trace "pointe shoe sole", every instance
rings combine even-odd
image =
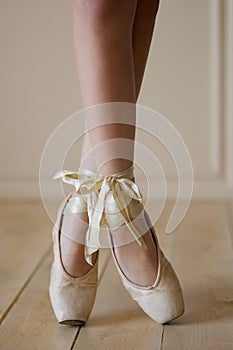
[[[80,327],[85,325],[86,322],[85,322],[81,320],[62,320],[64,321],[60,321],[59,324],[73,326],[80,326]]]

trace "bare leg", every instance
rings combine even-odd
[[[154,29],[155,21],[159,6],[160,0],[138,0],[134,20],[132,37],[133,43],[133,52],[135,83],[135,91],[136,99],[137,101],[140,91],[141,87],[151,42],[152,37]],[[83,148],[82,147],[81,165],[85,160],[85,155],[91,151],[91,144],[89,135],[86,132],[84,139]],[[91,171],[95,166],[95,171],[97,171],[97,165],[93,156],[93,164]],[[76,52],[80,51],[79,50],[79,46],[76,42]],[[105,98],[102,102],[108,102]],[[88,103],[85,105],[88,106],[92,104]],[[101,100],[100,101],[95,103],[101,103]],[[87,166],[90,164],[84,164]],[[75,17],[75,10],[74,15]]]
[[[160,0],[138,0],[136,13],[134,22],[133,33],[133,51],[134,57],[135,77],[136,97],[138,98],[140,91],[149,51],[154,30],[155,21],[159,6]]]
[[[116,0],[93,0],[91,3],[84,0],[73,0],[74,28],[74,40],[78,73],[84,107],[87,107],[106,102],[115,101],[126,101],[135,102],[135,92],[134,75],[133,56],[131,44],[133,23],[136,7],[136,0],[119,0],[116,7]],[[84,246],[74,242],[62,235],[61,240],[63,263],[68,272],[74,276],[80,276],[91,267],[84,261]],[[91,135],[88,133],[85,140],[84,146],[87,150],[83,149],[82,155],[86,154],[90,145],[88,137],[92,139],[92,144],[113,137],[129,134],[134,140],[134,126],[127,128],[118,125],[115,129],[111,124],[110,128],[98,127],[98,132]],[[65,215],[62,228],[65,231],[71,229],[79,230],[82,235],[86,225],[80,225],[80,221],[77,214],[74,218]],[[80,164],[83,168],[86,162],[84,155]],[[113,160],[116,167],[115,170],[118,171],[118,160]],[[127,168],[129,162],[123,160],[125,168]],[[96,113],[94,109],[95,121],[96,119]],[[122,77],[125,77],[124,82]],[[126,27],[128,36],[126,34]]]
[[[94,1],[89,5],[80,0],[74,0],[74,7],[75,39],[77,64],[83,100],[85,106],[108,102],[121,101],[135,103],[139,92],[151,39],[157,7],[150,0],[145,4],[141,1],[130,0],[126,2],[122,0],[115,7],[115,1],[110,0]],[[156,250],[151,239],[151,234],[145,234],[145,239],[149,248],[145,253],[134,243],[118,248],[118,257],[120,261],[127,269],[127,277],[136,283],[143,285],[153,284],[156,273]],[[91,134],[91,143],[95,145],[99,142],[112,138],[126,137],[134,141],[134,125],[115,124],[107,127],[100,127]],[[129,166],[132,161],[119,159],[110,159],[105,165],[98,167],[102,173],[110,173],[119,171]],[[135,269],[135,255],[142,254],[142,259]],[[146,53],[138,59],[141,50]],[[81,274],[77,266],[75,275]],[[132,261],[134,261],[134,267],[131,272]]]
[[[118,102],[118,101],[135,103],[136,99],[135,92],[135,81],[134,66],[132,46],[132,31],[137,2],[137,0],[119,0],[117,3],[113,0],[95,0],[89,3],[78,0],[74,0],[75,41],[77,64],[79,78],[84,106],[87,107],[107,102]],[[121,135],[127,135],[129,139],[134,139],[134,125],[128,127],[120,124],[100,127],[89,133],[92,146],[95,146],[103,141],[111,138],[124,137]],[[103,168],[99,158],[100,152],[95,155],[98,169],[103,173],[116,172],[122,167],[126,168],[130,165],[130,161],[120,159],[113,159],[110,154],[111,163]],[[101,124],[102,120],[101,108],[97,116],[97,109],[93,109],[93,114],[89,115],[88,122],[88,126],[92,127],[92,120]]]
[[[133,33],[133,49],[135,73],[135,82],[136,98],[138,98],[140,91],[151,42],[154,29],[155,21],[159,5],[159,0],[138,0],[137,8],[134,22]],[[157,253],[150,233],[148,232],[143,236],[149,250],[146,251],[140,248],[136,242],[119,247],[115,249],[117,258],[121,266],[126,267],[127,277],[132,281],[140,285],[151,285],[155,280],[155,276],[157,269]],[[117,239],[119,241],[124,238],[118,235]],[[140,267],[134,264],[139,261]]]

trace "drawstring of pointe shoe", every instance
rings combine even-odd
[[[84,174],[75,173],[65,170],[55,175],[56,179],[61,177],[64,182],[74,185],[78,194],[85,195],[91,195],[92,199],[92,204],[87,206],[89,221],[89,227],[86,235],[85,250],[85,260],[91,265],[93,265],[92,260],[92,256],[100,247],[100,241],[99,239],[101,227],[101,223],[105,210],[105,206],[107,195],[112,192],[113,198],[117,206],[125,224],[141,248],[147,249],[146,243],[139,232],[137,230],[132,223],[124,196],[126,193],[131,199],[142,200],[142,196],[138,187],[134,181],[130,178],[133,171],[133,165],[131,167],[119,173],[105,176],[98,174],[94,177],[97,179],[93,182],[93,175],[89,176]]]

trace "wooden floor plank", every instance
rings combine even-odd
[[[0,201],[0,238],[4,235],[6,231],[9,231],[14,223],[19,220],[22,215],[25,211],[26,208],[28,208],[28,203],[18,203],[11,201]]]
[[[37,203],[0,204],[0,281],[0,307],[2,314],[22,289],[21,294],[4,320],[0,329],[0,349],[8,350],[47,349],[103,350],[108,349],[114,350],[129,349],[139,350],[143,349],[182,350],[231,350],[233,346],[233,281],[232,274],[233,258],[231,237],[233,230],[230,205],[227,215],[225,203],[193,202],[189,211],[179,228],[169,236],[163,233],[170,207],[165,212],[157,225],[159,240],[163,249],[177,271],[183,287],[186,307],[186,312],[181,318],[163,327],[149,319],[130,297],[121,284],[119,277],[112,260],[107,264],[108,254],[107,250],[101,250],[100,279],[96,302],[91,316],[86,326],[82,328],[78,335],[78,328],[57,325],[50,303],[48,292],[49,277],[52,253],[40,264],[41,257],[51,244],[51,225],[42,207]]]
[[[0,223],[0,294],[0,322],[5,316],[7,311],[25,283],[38,264],[41,258],[44,254],[51,244],[51,223],[40,202],[26,203],[21,202],[13,203],[8,202],[0,204],[0,210],[1,214]]]
[[[32,279],[2,324],[0,330],[0,348],[6,350],[11,350],[15,349],[22,350],[52,350],[50,349],[63,350],[70,349],[78,329],[77,327],[70,327],[58,325],[52,310],[49,299],[48,289],[50,269],[52,258],[52,254],[50,254],[38,270],[36,274]]]
[[[22,350],[49,350],[53,349],[60,350],[69,350],[71,349],[79,331],[79,327],[71,327],[63,325],[59,325],[56,320],[50,303],[48,290],[50,274],[50,270],[52,259],[52,250],[49,255],[41,265],[11,310],[2,324],[0,330],[0,349],[9,350],[15,349]],[[99,267],[99,279],[101,283],[108,258],[105,250],[101,256]],[[84,347],[83,350],[88,349],[88,347]]]
[[[111,257],[110,261],[98,289],[97,298],[92,315],[85,327],[81,329],[73,350],[113,350],[130,349],[139,350],[143,349],[152,350],[156,350],[160,349],[160,345],[163,327],[157,324],[147,316],[143,312],[131,298],[123,287]]]
[[[229,350],[233,349],[233,281],[232,274],[233,258],[231,242],[225,219],[223,204],[194,203],[179,229],[170,236],[164,237],[164,243],[171,256],[171,259],[181,279],[184,291],[186,311],[183,317],[169,325],[165,326],[164,332],[162,349],[165,350],[171,349],[188,350]]]

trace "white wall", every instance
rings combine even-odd
[[[195,178],[194,196],[201,198],[233,196],[233,157],[232,68],[233,56],[232,43],[233,39],[232,20],[233,12],[232,0],[162,0],[160,8],[154,37],[139,103],[158,111],[174,124],[183,137],[189,149],[193,162]],[[1,127],[1,143],[0,192],[2,197],[39,197],[38,180],[39,165],[43,148],[50,134],[61,121],[82,107],[75,65],[72,37],[72,24],[71,1],[51,0],[32,1],[26,0],[9,0],[0,2],[0,38],[1,46],[0,85],[1,103],[0,107]],[[148,145],[158,157],[163,165],[169,183],[175,186],[177,175],[174,167],[158,144],[148,138]],[[77,168],[79,154],[76,160],[73,156],[73,169]]]

